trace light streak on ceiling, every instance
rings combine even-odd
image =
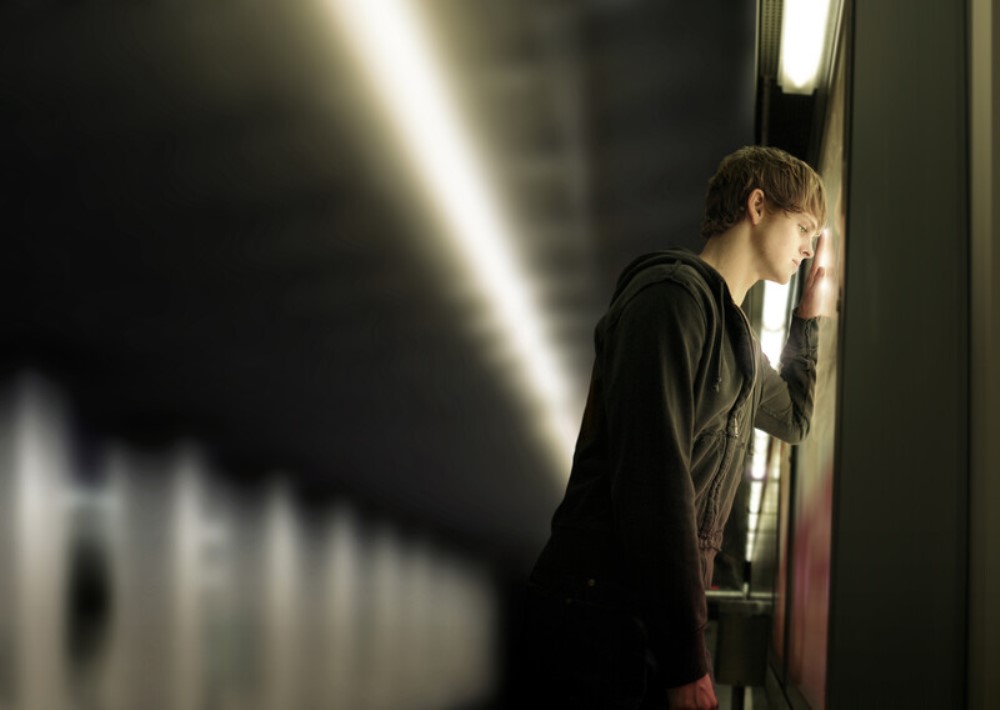
[[[546,334],[542,316],[533,303],[530,285],[511,250],[512,239],[450,96],[445,77],[417,10],[417,4],[402,0],[329,0],[330,8],[401,140],[402,146],[449,229],[450,243],[469,273],[469,281],[480,288],[517,366],[510,386],[523,394],[539,414],[543,431],[561,471],[567,470],[575,439],[576,422],[568,410],[568,375],[560,368]]]

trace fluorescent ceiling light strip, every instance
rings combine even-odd
[[[471,280],[482,288],[493,307],[498,322],[524,372],[530,388],[545,411],[560,462],[566,464],[574,444],[575,426],[567,410],[567,381],[544,334],[541,320],[529,297],[528,286],[509,249],[510,237],[451,103],[441,74],[409,1],[401,0],[331,0],[333,9],[370,77],[419,173],[448,223],[455,246],[471,273]]]
[[[784,0],[782,19],[780,59],[780,76],[782,88],[789,93],[811,93],[816,87],[827,40],[827,27],[830,15],[830,0]]]

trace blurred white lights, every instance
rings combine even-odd
[[[785,93],[810,94],[816,88],[822,67],[822,60],[827,55],[830,38],[831,0],[784,0],[783,7],[779,75],[779,82]]]
[[[452,246],[469,271],[470,283],[476,284],[485,296],[500,331],[509,345],[520,374],[515,377],[542,413],[561,468],[565,470],[575,441],[575,423],[568,410],[568,383],[545,334],[542,317],[532,301],[529,284],[510,249],[510,235],[451,100],[444,76],[429,44],[414,3],[404,0],[330,0],[332,9],[401,139],[405,150],[448,226]]]
[[[764,482],[760,480],[755,480],[751,482],[750,495],[750,499],[749,510],[752,515],[760,515],[762,507],[763,490]]]
[[[754,435],[755,437],[753,450],[754,452],[751,469],[751,478],[755,481],[762,481],[766,475],[766,456],[769,439],[769,435],[761,430],[755,430]]]
[[[784,344],[787,319],[790,288],[788,284],[779,284],[768,281],[764,281],[763,316],[760,338],[761,346],[763,352],[773,366],[777,367]]]
[[[481,706],[496,693],[497,600],[491,577],[476,563],[433,543],[408,541],[406,532],[383,523],[369,536],[370,524],[345,501],[328,510],[300,504],[287,474],[276,472],[267,488],[232,489],[233,476],[213,468],[194,441],[166,451],[135,450],[125,443],[89,442],[102,452],[97,470],[84,469],[61,393],[38,379],[27,379],[9,392],[0,388],[0,573],[0,706],[25,710],[57,708],[245,708],[267,710],[307,707],[422,709]]]
[[[15,683],[19,708],[65,707],[69,671],[60,660],[63,655],[67,611],[62,591],[68,580],[67,552],[70,523],[67,484],[71,480],[72,456],[69,447],[69,420],[60,397],[36,377],[26,377],[17,382],[8,399],[0,407],[0,444],[4,458],[0,470],[0,523],[0,653],[4,655],[5,671],[0,690],[6,701],[9,691],[5,685],[9,678]]]

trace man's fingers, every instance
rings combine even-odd
[[[824,268],[814,262],[813,267],[810,271],[806,279],[805,289],[807,292],[819,286],[819,284],[822,280],[826,272]]]

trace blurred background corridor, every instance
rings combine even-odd
[[[674,2],[651,0],[179,0],[26,0],[0,5],[0,164],[3,254],[0,266],[0,710],[499,708],[504,705],[521,589],[564,487],[589,379],[593,330],[622,267],[642,253],[673,245],[698,250],[704,187],[722,156],[747,143],[776,144],[818,166],[831,186],[831,258],[843,266],[844,320],[827,328],[826,406],[815,447],[798,454],[761,444],[766,460],[750,473],[731,588],[720,590],[718,607],[767,617],[752,674],[725,682],[763,687],[767,658],[775,707],[836,707],[852,667],[837,610],[850,610],[850,562],[867,542],[840,520],[875,521],[877,493],[852,494],[863,450],[844,412],[874,410],[863,368],[891,360],[876,332],[904,273],[939,274],[923,312],[948,341],[929,361],[955,400],[927,394],[903,412],[935,407],[940,445],[920,454],[928,469],[955,466],[961,486],[914,494],[913,511],[937,506],[932,562],[928,595],[947,607],[938,646],[950,659],[979,637],[965,635],[988,606],[967,587],[966,567],[996,570],[995,549],[967,546],[997,533],[975,504],[997,493],[978,472],[997,460],[984,435],[996,420],[995,398],[973,395],[961,372],[983,373],[992,351],[990,316],[969,303],[996,303],[990,268],[969,272],[970,253],[995,261],[990,177],[984,198],[968,197],[966,177],[981,146],[997,131],[990,112],[980,133],[965,120],[996,95],[995,1],[977,0],[920,15],[895,1],[884,16],[839,0],[818,3],[817,80],[798,86],[780,72],[789,51],[780,47],[785,0]],[[972,236],[925,265],[896,258],[904,238],[934,254],[948,235],[932,221],[884,238],[905,205],[932,199],[920,180],[904,197],[876,186],[890,155],[899,174],[931,174],[955,193],[938,214]],[[940,42],[921,89],[936,108],[909,106],[913,82],[883,80],[881,72],[913,77],[917,35]],[[767,316],[762,289],[745,307],[765,338],[780,338],[794,286]],[[986,698],[989,690],[966,690],[965,655],[945,670],[944,698]],[[916,151],[923,124],[952,141]],[[993,66],[981,90],[973,70],[966,96],[966,69]],[[968,653],[972,668],[990,658],[986,641]],[[901,417],[899,437],[922,436]]]

